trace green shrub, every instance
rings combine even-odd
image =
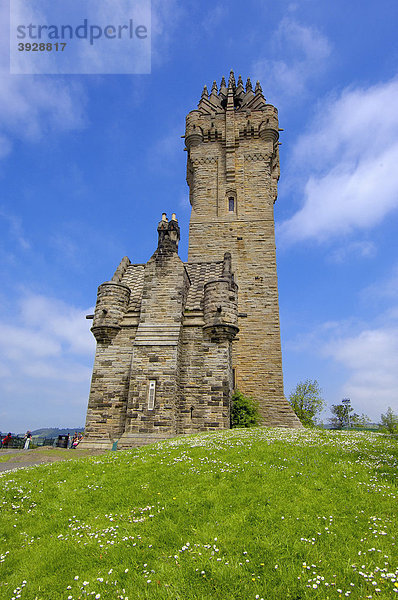
[[[231,423],[231,427],[252,427],[258,425],[260,416],[257,403],[252,398],[245,396],[240,392],[237,389],[232,396]]]
[[[398,417],[389,406],[386,413],[381,415],[381,421],[379,426],[382,431],[388,433],[394,434],[398,434]]]

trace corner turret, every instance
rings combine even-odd
[[[121,328],[120,324],[129,304],[130,294],[130,287],[114,281],[110,281],[102,284],[98,287],[97,301],[94,314],[93,325],[91,330],[98,343],[110,343]]]
[[[232,340],[238,332],[238,299],[237,297],[238,287],[234,281],[231,269],[231,254],[228,252],[224,254],[222,274],[221,278],[212,280],[206,283],[204,287],[204,330],[209,335],[212,340],[228,339]]]

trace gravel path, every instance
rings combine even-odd
[[[53,462],[58,462],[64,460],[82,458],[86,456],[102,454],[102,452],[100,451],[62,449],[58,448],[54,449],[50,448],[37,448],[39,449],[25,450],[17,450],[13,449],[7,450],[2,449],[0,453],[0,458],[6,455],[10,455],[9,461],[0,461],[0,472],[11,471],[17,469]]]

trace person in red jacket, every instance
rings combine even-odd
[[[3,438],[2,443],[3,447],[8,447],[9,441],[10,443],[12,439],[12,435],[10,431],[8,434],[8,435]]]

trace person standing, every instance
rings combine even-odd
[[[30,449],[29,448],[32,437],[31,431],[29,430],[28,430],[25,435],[24,438],[24,450]]]
[[[12,435],[10,431],[3,439],[2,441],[2,445],[4,448],[8,448],[8,446],[12,439]]]

